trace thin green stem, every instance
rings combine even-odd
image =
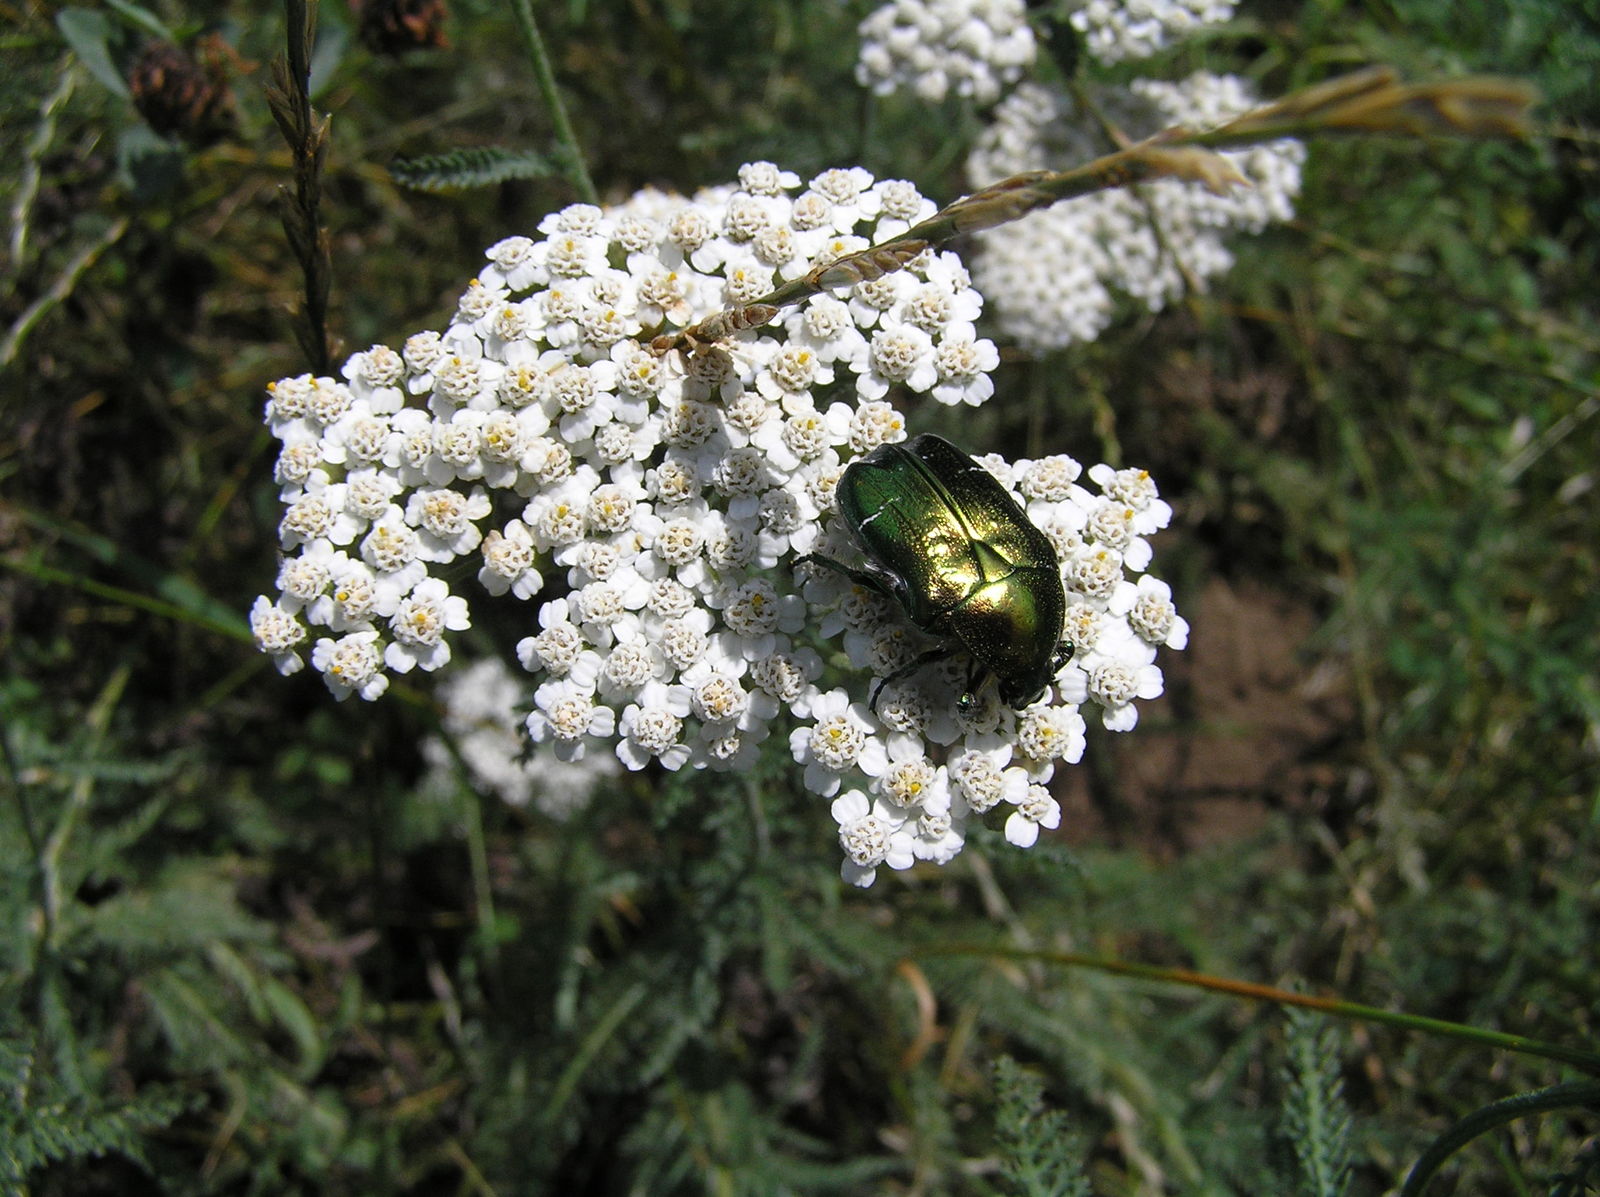
[[[575,1092],[584,1073],[602,1049],[638,1005],[650,996],[650,987],[640,980],[625,990],[599,1018],[578,1046],[576,1051],[557,1079],[543,1111],[544,1125],[553,1125]]]
[[[978,945],[954,945],[926,950],[931,955],[993,956],[1016,960],[1033,960],[1221,993],[1236,997],[1313,1010],[1354,1021],[1382,1024],[1465,1041],[1492,1048],[1547,1058],[1568,1064],[1590,1074],[1600,1075],[1600,1053],[1464,1024],[1350,1002],[1341,999],[1301,994],[1256,983],[1215,976],[1186,969],[1165,967],[1079,953],[1041,950],[1003,949]]]
[[[105,583],[37,561],[0,558],[0,567],[45,583],[63,585],[86,594],[181,623],[189,623],[245,644],[255,645],[255,641],[248,625],[242,620],[228,620],[176,603],[118,586]]]
[[[316,0],[284,0],[286,53],[272,63],[273,78],[266,91],[270,111],[291,151],[294,165],[294,188],[281,187],[283,229],[291,250],[302,269],[304,285],[302,321],[296,324],[296,334],[315,374],[330,374],[332,357],[328,326],[329,298],[331,287],[331,245],[321,217],[321,185],[329,147],[330,119],[314,112],[309,93],[310,65],[315,38]]]
[[[68,793],[68,800],[55,826],[45,841],[37,860],[41,881],[42,910],[41,951],[48,951],[53,945],[61,907],[60,862],[79,819],[88,805],[95,781],[94,770],[83,770],[73,783]],[[132,672],[127,665],[121,665],[113,673],[88,713],[86,724],[89,736],[83,747],[84,758],[91,761],[97,758],[114,710],[120,699]]]
[[[1600,1101],[1600,1086],[1593,1082],[1574,1082],[1516,1095],[1477,1110],[1457,1123],[1435,1141],[1413,1167],[1406,1179],[1400,1197],[1420,1197],[1430,1180],[1448,1159],[1473,1139],[1498,1127],[1527,1116],[1574,1107],[1595,1108]]]
[[[11,365],[20,355],[27,336],[48,313],[68,299],[84,276],[107,250],[111,248],[127,232],[130,218],[122,215],[105,228],[98,237],[80,249],[64,267],[53,283],[16,318],[0,342],[0,368]]]
[[[63,1000],[60,987],[63,971],[57,952],[63,904],[62,862],[74,833],[93,795],[97,772],[85,768],[68,788],[65,803],[48,835],[37,846],[34,863],[39,909],[28,980],[35,1017],[35,1033],[39,1044],[53,1043],[51,1052],[64,1076],[73,1087],[82,1087],[71,1020],[61,1017]],[[98,759],[114,713],[131,675],[131,668],[126,663],[116,667],[84,719],[87,734],[80,748],[82,760],[91,761]]]
[[[8,782],[17,800],[19,819],[28,842],[29,851],[37,859],[41,849],[38,828],[29,793],[29,786],[34,784],[34,777],[25,774],[7,731],[7,727],[0,726],[0,757],[3,761]]]
[[[457,792],[460,797],[467,844],[477,926],[481,948],[491,969],[498,964],[498,941],[496,937],[496,918],[492,886],[489,873],[487,846],[482,814],[482,797],[472,782],[472,775],[457,738],[436,709],[434,730],[451,757],[457,772]]]
[[[25,147],[20,174],[11,209],[10,257],[12,276],[5,286],[8,293],[15,290],[25,263],[33,204],[38,195],[43,173],[42,163],[54,139],[57,115],[65,106],[76,84],[78,73],[69,54],[63,61],[57,86],[41,105],[38,126]]]
[[[482,797],[475,788],[463,784],[464,796],[464,817],[477,926],[481,949],[490,968],[494,968],[498,962],[497,920],[488,862],[487,844],[482,815]]]
[[[512,0],[511,6],[529,52],[530,62],[541,94],[552,121],[554,135],[561,150],[568,177],[583,201],[590,204],[599,204],[598,194],[587,171],[582,150],[567,115],[541,33],[538,28],[529,0]]]

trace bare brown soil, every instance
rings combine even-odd
[[[1111,765],[1070,770],[1059,793],[1066,837],[1072,843],[1141,843],[1164,855],[1250,834],[1275,810],[1322,807],[1336,775],[1330,750],[1342,741],[1354,711],[1341,670],[1313,660],[1303,647],[1317,620],[1312,611],[1258,584],[1212,579],[1199,599],[1183,609],[1192,627],[1188,649],[1159,658],[1166,677],[1166,694],[1142,707],[1140,726],[1132,736],[1091,736],[1089,759],[1099,752]]]

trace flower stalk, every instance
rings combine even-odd
[[[309,93],[310,58],[314,44],[316,0],[285,0],[286,54],[273,61],[273,80],[265,90],[271,112],[291,152],[294,165],[293,189],[279,188],[283,206],[282,223],[290,249],[300,266],[304,282],[301,318],[295,325],[295,335],[315,373],[331,370],[332,354],[327,322],[331,277],[331,247],[321,213],[321,189],[329,145],[330,119],[313,111]]]
[[[1328,997],[1299,993],[1262,984],[1217,976],[1187,969],[1154,965],[1083,953],[1028,949],[1002,950],[977,944],[928,949],[928,955],[988,956],[1010,960],[1030,960],[1220,993],[1235,997],[1310,1010],[1353,1021],[1386,1025],[1561,1062],[1600,1077],[1600,1053],[1529,1037]]]
[[[1069,170],[1020,172],[962,198],[890,240],[821,265],[748,304],[728,308],[691,327],[657,339],[656,351],[716,341],[726,328],[746,328],[772,320],[783,308],[830,289],[871,281],[899,269],[929,249],[943,247],[959,237],[1013,222],[1032,212],[1095,192],[1167,179],[1197,183],[1218,194],[1248,182],[1219,152],[1288,138],[1299,139],[1332,134],[1487,137],[1525,137],[1529,131],[1527,112],[1538,96],[1526,83],[1489,77],[1474,77],[1434,84],[1403,85],[1389,68],[1372,68],[1306,88],[1209,131],[1174,127]]]
[[[573,129],[560,94],[545,44],[528,0],[513,0],[511,7],[529,54],[529,59],[540,93],[550,117],[566,175],[584,203],[599,204],[598,194],[586,168],[581,145]]]

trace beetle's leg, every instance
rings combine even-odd
[[[926,665],[945,659],[958,650],[947,644],[940,644],[920,654],[911,661],[895,670],[878,681],[869,700],[869,707],[875,715],[877,711],[877,704],[883,690],[887,685],[911,676]]]
[[[794,559],[792,569],[808,563],[828,568],[870,591],[897,602],[902,600],[892,586],[881,577],[867,571],[850,567],[829,557],[819,554],[806,554]],[[877,704],[884,688],[889,684],[910,676],[926,665],[947,658],[960,649],[946,642],[925,651],[910,662],[877,681],[869,700],[869,708],[876,714]]]
[[[829,557],[818,554],[806,554],[794,559],[791,567],[796,569],[803,564],[814,564],[828,568],[876,594],[892,599],[896,597],[882,579],[868,572],[848,566]]]
[[[959,714],[966,715],[976,707],[980,690],[988,681],[991,675],[979,665],[975,658],[971,660],[965,689],[957,698],[957,709]]]

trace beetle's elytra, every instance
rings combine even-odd
[[[825,557],[812,558],[897,601],[915,625],[946,643],[880,683],[873,704],[884,684],[960,647],[997,679],[1001,700],[1019,709],[1037,700],[1073,651],[1062,638],[1066,601],[1057,558],[1052,545],[995,477],[946,439],[926,433],[905,443],[883,445],[846,467],[835,491],[840,514],[865,559],[862,570],[851,569]]]

